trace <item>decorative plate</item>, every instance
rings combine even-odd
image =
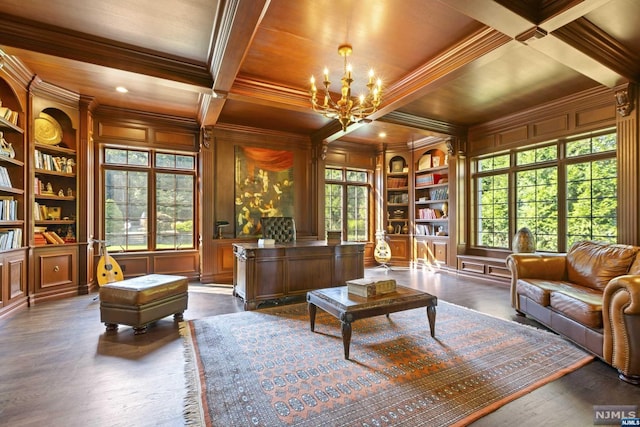
[[[38,118],[35,119],[34,128],[35,126],[35,139],[37,143],[48,145],[55,145],[61,142],[63,133],[60,124],[52,117],[45,113],[41,112]]]

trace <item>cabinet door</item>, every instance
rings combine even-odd
[[[41,299],[58,298],[64,296],[69,296],[77,294],[78,290],[77,275],[77,264],[78,250],[76,245],[49,245],[45,247],[38,247],[34,250],[35,274],[34,299]]]
[[[409,245],[409,238],[406,236],[399,236],[389,235],[388,242],[390,248],[392,261],[407,261],[410,259],[411,253]]]
[[[435,260],[443,264],[447,264],[447,241],[442,241],[434,240],[433,243],[433,252]]]

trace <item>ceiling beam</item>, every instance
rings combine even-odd
[[[589,22],[584,16],[612,0],[585,0],[581,1],[569,0],[527,2],[515,2],[508,0],[475,0],[471,2],[464,0],[448,0],[447,4],[459,11],[523,43],[562,64],[608,87],[613,87],[632,77],[634,68],[628,64],[636,58],[631,54],[619,54],[628,51],[612,38]]]
[[[217,97],[213,95],[207,98],[202,98],[199,110],[199,121],[207,126],[216,125],[224,104],[224,99],[231,90],[242,63],[258,28],[268,8],[270,0],[230,0],[221,2],[222,7],[218,14],[219,18],[212,36],[212,50],[210,56],[210,70],[215,82],[212,88]],[[217,100],[214,104],[207,106],[202,105],[207,101]]]

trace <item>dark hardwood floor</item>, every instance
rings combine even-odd
[[[180,426],[184,424],[182,413],[185,393],[183,344],[178,329],[169,316],[150,327],[146,335],[134,336],[130,327],[121,326],[117,334],[107,334],[99,320],[99,303],[93,294],[39,304],[0,322],[0,425],[15,426]],[[473,424],[479,426],[593,426],[593,405],[640,405],[640,389],[618,381],[615,370],[597,360],[584,367],[508,404]],[[366,271],[366,277],[382,276],[395,278],[400,283],[430,292],[443,300],[475,309],[501,318],[535,324],[516,315],[510,306],[507,287],[449,274],[425,272],[421,270],[398,270],[386,273],[379,268]],[[243,310],[241,301],[231,295],[231,288],[226,286],[191,284],[186,320]]]

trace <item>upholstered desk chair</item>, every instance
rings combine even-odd
[[[291,217],[262,217],[261,221],[263,237],[266,239],[274,239],[276,243],[294,242],[296,239],[295,220]]]

